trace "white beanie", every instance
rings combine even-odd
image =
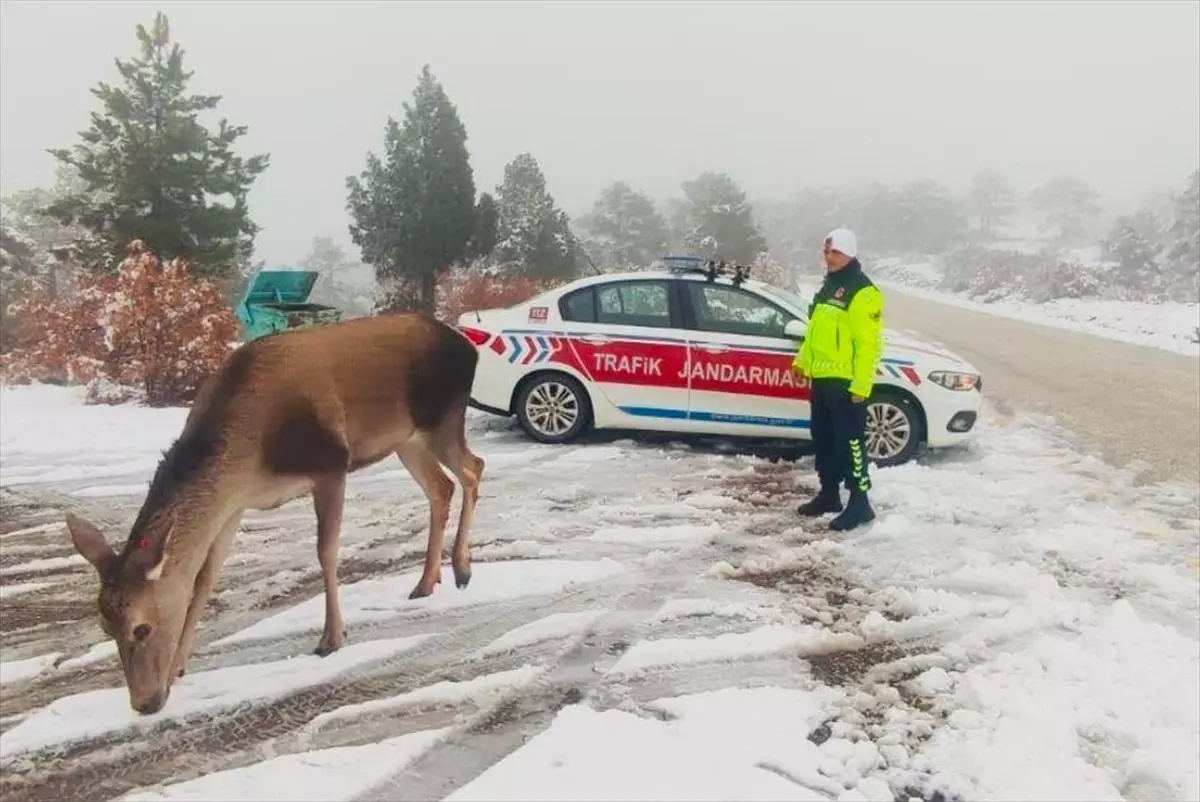
[[[850,230],[846,228],[839,228],[830,232],[826,237],[826,241],[829,242],[830,248],[839,252],[850,258],[855,258],[857,254],[857,244],[855,234]]]

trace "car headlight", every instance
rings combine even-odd
[[[964,373],[949,371],[933,371],[927,377],[930,381],[951,390],[962,391],[968,391],[974,389],[978,386],[980,379],[979,374]]]

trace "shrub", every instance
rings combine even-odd
[[[126,256],[115,275],[88,273],[80,275],[76,291],[68,298],[54,300],[37,293],[14,305],[12,312],[21,318],[22,335],[17,347],[3,359],[5,379],[81,383],[105,380],[87,394],[91,402],[108,403],[114,396],[110,385],[139,389],[148,405],[163,406],[189,402],[203,381],[220,367],[233,349],[239,325],[216,283],[192,278],[183,260],[172,260],[160,266],[159,259],[140,239],[129,243]],[[118,395],[127,396],[132,390],[122,390]]]
[[[968,294],[988,302],[1008,297],[1043,302],[1059,298],[1080,298],[1097,296],[1102,290],[1102,276],[1098,271],[1048,252],[1030,254],[1013,251],[968,246],[957,250],[946,256],[941,289]]]
[[[558,280],[538,280],[525,276],[519,276],[472,267],[449,272],[439,285],[437,315],[441,320],[454,324],[462,313],[471,311],[506,307],[520,303],[563,282]]]

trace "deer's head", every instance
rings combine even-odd
[[[148,520],[121,553],[116,552],[93,524],[75,515],[68,515],[66,522],[75,548],[98,572],[101,582],[98,600],[100,627],[116,643],[127,684],[132,708],[143,714],[157,713],[165,705],[174,677],[170,674],[191,598],[191,583],[163,576],[168,544],[174,524],[174,515],[168,512]]]

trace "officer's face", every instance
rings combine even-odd
[[[847,264],[850,260],[846,255],[832,248],[829,239],[823,243],[822,254],[827,271],[832,272],[839,270]]]

